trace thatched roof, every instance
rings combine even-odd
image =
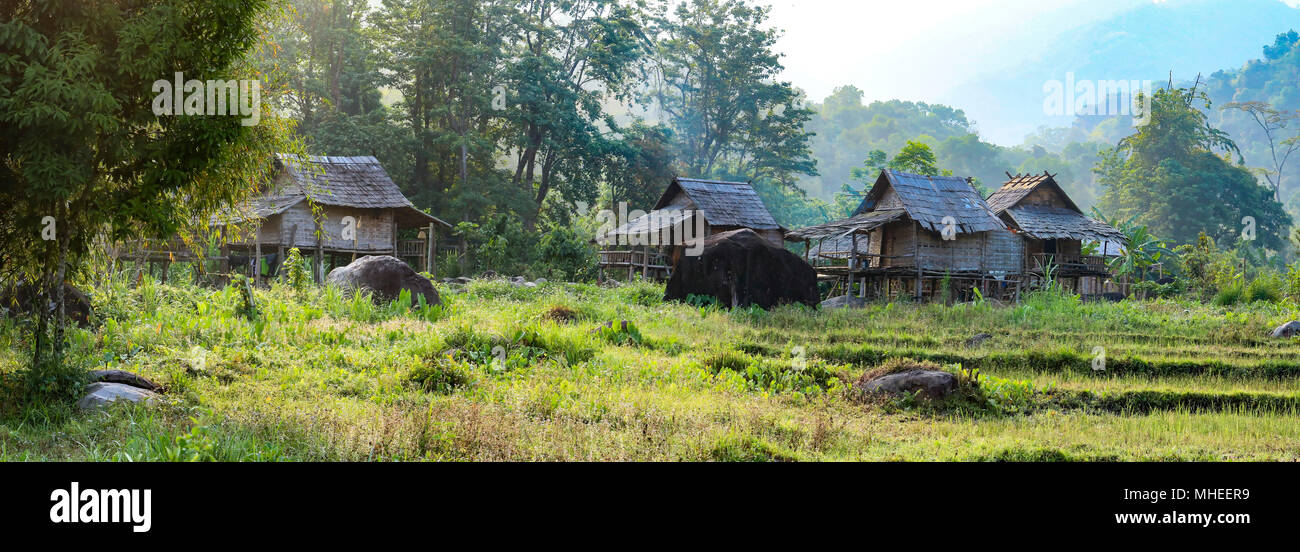
[[[449,223],[417,209],[401,192],[374,156],[347,157],[333,156],[309,156],[305,158],[288,154],[277,154],[277,166],[288,176],[288,182],[251,200],[242,218],[264,218],[281,213],[309,197],[317,204],[364,209],[395,209],[399,225],[418,226],[434,222],[450,229]]]
[[[890,222],[900,219],[907,215],[906,211],[899,209],[889,209],[891,210],[872,211],[853,216],[845,219],[791,231],[786,234],[787,241],[820,240],[843,240],[851,241],[850,233],[864,233]],[[843,246],[844,251],[850,250],[851,246]]]
[[[620,236],[642,235],[679,224],[685,210],[702,216],[709,225],[715,227],[736,227],[760,230],[784,229],[776,222],[750,183],[690,179],[678,177],[670,184],[651,212],[627,222],[621,226],[594,239],[598,243],[608,243]]]
[[[1009,180],[985,200],[995,213],[999,214],[1018,203],[1032,192],[1042,186],[1047,186],[1052,188],[1067,206],[1077,212],[1083,213],[1053,178],[1055,176],[1046,171],[1042,174],[1007,175]]]
[[[909,217],[919,223],[922,228],[937,232],[944,228],[943,218],[951,216],[955,219],[957,233],[974,233],[1006,228],[967,179],[953,176],[926,176],[885,169],[864,199],[855,214],[859,214],[874,210],[886,190],[892,189],[896,193]]]
[[[1061,207],[1039,205],[1015,206],[1004,211],[1024,234],[1036,239],[1063,239],[1101,241],[1108,240],[1126,243],[1126,238],[1122,233],[1106,224],[1086,216],[1074,210]]]
[[[750,183],[740,182],[714,181],[682,178],[678,177],[672,182],[654,207],[655,211],[673,205],[679,193],[683,193],[694,204],[693,208],[702,214],[709,225],[714,226],[741,227],[758,230],[781,229]]]
[[[1039,239],[1061,239],[1126,242],[1125,236],[1113,227],[1084,215],[1054,179],[1054,175],[1046,172],[1039,175],[1008,175],[1009,180],[988,198],[988,202],[998,215],[1006,215],[1019,231],[1032,238]],[[1021,203],[1029,194],[1041,188],[1048,188],[1062,205],[1026,204]]]

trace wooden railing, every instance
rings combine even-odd
[[[412,240],[398,240],[397,257],[416,257],[423,258],[427,253],[427,249],[428,245],[427,240],[421,239],[416,239]]]
[[[627,269],[627,278],[631,279],[635,274],[639,273],[645,278],[668,278],[672,269],[670,257],[658,251],[648,250],[601,250],[599,254],[599,266],[602,272],[612,269]]]
[[[1099,272],[1109,272],[1105,257],[1099,256],[1052,253],[1029,254],[1030,268],[1036,271],[1042,271],[1050,262],[1057,270]]]

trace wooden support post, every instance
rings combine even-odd
[[[427,228],[426,237],[425,271],[431,275],[435,275],[435,246],[436,242],[435,223],[430,223]]]
[[[261,269],[262,265],[262,252],[260,240],[260,232],[254,232],[254,261],[252,265],[252,269],[254,273],[254,284],[260,286],[262,283]]]
[[[642,276],[644,280],[648,277],[648,273],[650,261],[650,248],[648,244],[643,247],[643,255]]]
[[[316,283],[320,284],[324,282],[324,265],[325,261],[323,244],[324,234],[323,224],[317,222],[316,227],[316,249],[314,263],[315,267],[314,276]]]
[[[914,220],[913,231],[913,238],[914,252],[913,257],[916,270],[915,295],[919,302],[922,298],[922,275],[921,260],[919,256],[919,222]]]

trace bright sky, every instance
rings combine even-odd
[[[812,100],[821,100],[839,85],[852,84],[863,90],[867,101],[893,98],[937,102],[948,87],[997,69],[1000,64],[1012,65],[1038,49],[1034,46],[1051,35],[1047,32],[1029,32],[1033,29],[1055,29],[1066,21],[1072,26],[1102,19],[1143,0],[772,0],[771,23],[785,32],[777,47],[784,55],[785,79],[804,89]]]
[[[1002,143],[1018,143],[1028,129],[1023,121],[1003,120],[1007,106],[994,107],[1000,98],[979,96],[979,90],[967,87],[958,94],[951,91],[982,76],[997,76],[1001,70],[1024,65],[1044,50],[1061,32],[1114,17],[1134,8],[1164,0],[749,0],[772,5],[770,24],[784,32],[776,47],[783,54],[784,78],[805,91],[810,99],[818,102],[840,85],[851,84],[864,91],[864,101],[898,99],[943,103],[966,110],[986,137]],[[1277,0],[1293,7],[1300,7],[1300,0]]]

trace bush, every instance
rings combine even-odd
[[[1244,290],[1244,299],[1249,302],[1263,301],[1273,303],[1279,302],[1282,299],[1281,284],[1275,277],[1268,275],[1262,275],[1250,283]]]
[[[1229,306],[1234,305],[1240,302],[1244,295],[1244,285],[1240,280],[1236,280],[1221,288],[1213,299],[1212,303],[1219,306]]]
[[[424,391],[442,394],[449,394],[460,388],[470,385],[475,380],[472,371],[466,366],[448,357],[444,357],[428,362],[413,369],[408,376],[408,381]]]
[[[1259,301],[1275,303],[1282,300],[1282,284],[1277,278],[1263,275],[1247,284],[1239,278],[1224,286],[1212,300],[1213,304],[1220,306],[1232,306],[1240,303],[1261,302]]]

